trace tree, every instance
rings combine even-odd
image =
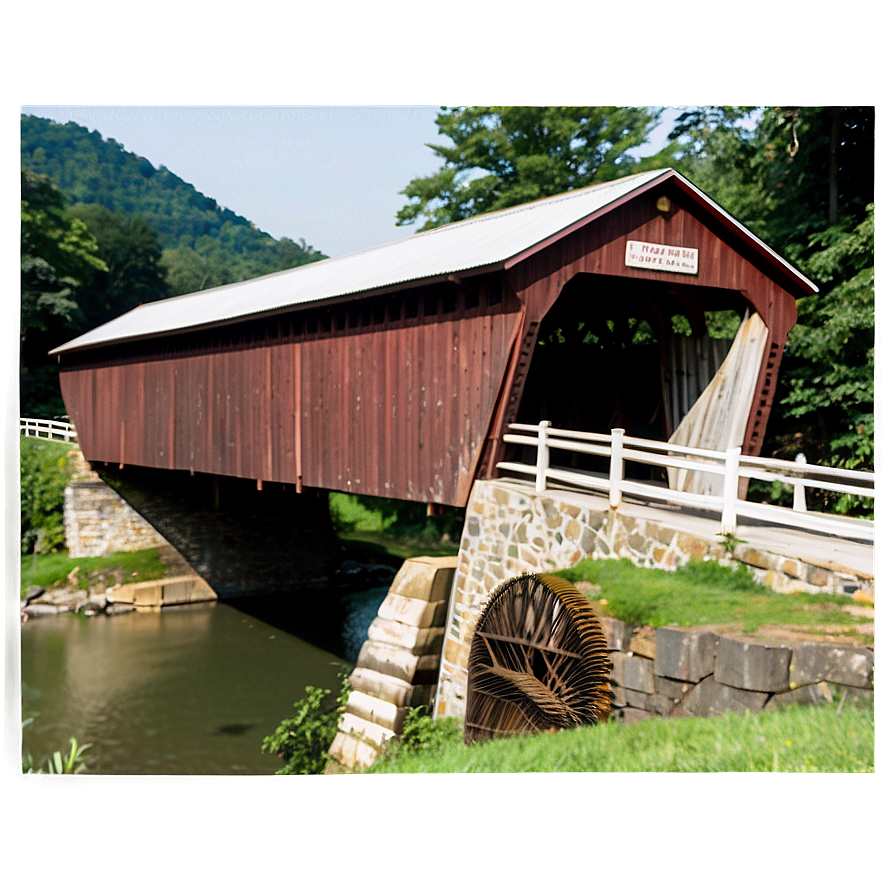
[[[874,214],[873,197],[874,115],[873,107],[705,107],[683,113],[673,134],[678,168],[820,287],[818,294],[797,300],[798,322],[788,338],[766,439],[767,451],[791,458],[802,451],[810,462],[860,469],[873,468]],[[835,506],[843,511],[862,502],[840,499]],[[753,127],[745,126],[746,115],[752,114]]]
[[[799,321],[790,333],[782,374],[787,385],[780,401],[784,416],[799,425],[800,431],[788,437],[801,451],[823,463],[854,469],[873,469],[874,455],[873,385],[874,381],[874,205],[869,205],[865,216],[857,223],[850,217],[810,237],[810,248],[815,250],[805,258],[805,270],[821,287],[819,294],[799,301]],[[861,506],[860,502],[842,499],[836,503],[840,509]]]
[[[54,323],[71,322],[77,313],[77,303],[74,296],[75,289],[96,270],[103,270],[104,264],[97,256],[97,245],[84,222],[67,213],[65,199],[48,177],[34,174],[23,168],[21,174],[21,305],[23,340],[29,330],[44,331]]]
[[[783,356],[777,402],[770,430],[776,448],[787,456],[802,450],[811,462],[861,469],[873,469],[874,213],[873,203],[874,141],[874,109],[870,107],[768,107],[757,124],[756,145],[761,157],[761,188],[768,198],[769,216],[766,231],[768,242],[817,283],[820,293],[798,300],[798,322],[791,333]],[[843,511],[862,502],[840,499],[835,505]]]
[[[796,257],[805,257],[807,250],[816,251],[812,236],[844,219],[859,220],[873,201],[874,165],[874,133],[875,111],[873,107],[768,107],[756,128],[757,148],[762,152],[763,188],[774,204],[769,236],[771,241]]]
[[[96,272],[80,291],[80,323],[85,330],[98,326],[141,304],[166,297],[168,292],[162,260],[162,250],[156,232],[142,219],[113,212],[98,205],[74,205],[70,211],[87,225],[97,244],[97,253],[106,266],[105,270]]]
[[[661,165],[661,160],[635,161],[629,151],[643,144],[660,114],[645,107],[555,107],[495,106],[444,108],[436,118],[439,133],[451,139],[452,145],[427,144],[443,161],[440,169],[430,176],[413,179],[401,193],[412,200],[396,213],[399,224],[421,223],[423,230],[485,212],[508,207]]]
[[[756,120],[763,111],[757,107],[723,106],[689,107],[679,115],[669,137],[669,144],[664,150],[667,163],[698,186],[745,226],[766,242],[770,239],[768,226],[775,206],[764,187],[763,170],[766,160],[757,145]]]
[[[71,335],[79,314],[77,291],[83,282],[106,267],[97,254],[97,245],[84,222],[66,212],[64,197],[49,178],[21,169],[21,352],[20,405],[22,413],[31,416],[54,416],[65,414],[54,365],[47,357],[48,351]]]

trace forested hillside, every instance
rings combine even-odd
[[[64,125],[25,114],[21,118],[22,214],[21,249],[22,264],[21,373],[20,404],[24,416],[56,416],[64,413],[55,364],[46,354],[54,347],[143,303],[251,278],[326,258],[302,240],[276,239],[231,210],[223,208],[170,171],[124,149],[120,143],[71,122]]]
[[[304,242],[284,238],[277,240],[231,210],[223,208],[163,166],[157,168],[146,159],[125,150],[118,142],[74,123],[60,124],[35,116],[21,116],[21,167],[50,177],[71,204],[96,205],[125,216],[140,218],[156,232],[163,250],[162,263],[167,269],[168,295],[178,295],[289,268],[327,257]]]

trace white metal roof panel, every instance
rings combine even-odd
[[[100,344],[125,341],[241,319],[272,311],[481,268],[501,263],[531,248],[657,178],[670,173],[670,169],[658,169],[479,216],[418,233],[368,249],[248,280],[143,305],[52,350],[56,354]]]

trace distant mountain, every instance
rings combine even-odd
[[[163,263],[167,268],[171,296],[242,280],[326,258],[302,240],[277,239],[255,227],[249,220],[223,208],[163,166],[157,168],[148,160],[126,150],[119,142],[71,122],[64,125],[32,115],[21,115],[21,164],[25,169],[50,176],[71,204],[97,204],[111,211],[142,219],[154,229],[163,248]]]

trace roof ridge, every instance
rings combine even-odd
[[[416,231],[403,239],[420,236],[449,228],[453,228],[476,223],[487,218],[513,214],[522,212],[536,205],[549,204],[568,200],[587,191],[593,191],[619,184],[631,179],[652,175],[654,176],[675,170],[667,167],[638,172],[607,181],[602,181],[582,187],[564,191],[504,208],[489,210],[457,221],[449,222],[427,230]],[[375,246],[369,249],[380,248]],[[358,250],[362,252],[370,250]]]

